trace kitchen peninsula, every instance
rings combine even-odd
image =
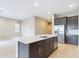
[[[21,58],[46,58],[50,56],[52,52],[54,52],[58,47],[58,42],[57,35],[52,35],[54,36],[48,35],[46,36],[42,36],[30,37],[22,38],[22,39],[18,41],[18,57]]]

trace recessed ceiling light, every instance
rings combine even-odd
[[[1,8],[0,11],[3,11],[4,9],[5,8]]]
[[[52,13],[48,11],[48,14]]]
[[[3,8],[1,8],[0,11],[1,12],[5,9]]]
[[[69,5],[69,7],[73,7],[73,5]]]
[[[34,3],[35,6],[38,6],[38,3]]]

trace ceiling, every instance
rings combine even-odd
[[[45,18],[49,18],[49,16],[48,12],[59,14],[65,13],[73,10],[77,9],[79,0],[0,0],[0,8],[1,12],[0,10],[0,16],[11,18],[17,19],[20,20],[26,19],[33,16],[39,16]],[[71,8],[68,6],[70,5],[72,4],[74,6]],[[33,4],[38,3],[38,7],[36,4],[36,6]]]

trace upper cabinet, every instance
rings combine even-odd
[[[71,16],[73,17],[68,17],[67,22],[66,37],[66,43],[78,45],[78,16]]]
[[[72,17],[68,17],[67,22],[67,27],[68,25],[67,29],[78,29],[78,16],[74,16]]]
[[[66,24],[66,17],[62,17],[60,18],[55,18],[54,23],[56,25],[62,25]]]

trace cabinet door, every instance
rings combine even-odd
[[[39,57],[38,54],[38,48],[34,46],[30,46],[30,58],[38,58]]]
[[[43,54],[44,50],[43,52],[43,47],[39,46],[40,47],[31,46],[30,49],[30,57],[33,58],[43,58],[44,56],[43,57],[44,52]]]
[[[78,16],[74,16],[72,17],[68,17],[67,22],[67,27],[68,31],[70,29],[78,29]]]
[[[49,38],[49,45],[50,55],[54,50],[54,41],[53,37],[51,38]]]
[[[76,44],[77,46],[78,42],[78,34],[77,36],[78,31],[77,33],[78,27],[78,16],[74,16],[72,17],[68,17],[67,21],[67,25],[66,38],[66,43],[71,44]],[[75,32],[76,34],[77,35],[74,34]]]
[[[66,17],[61,17],[63,18],[55,18],[54,23],[56,25],[62,25],[66,24]]]
[[[55,25],[59,25],[60,24],[60,20],[57,18],[55,18],[54,23]]]
[[[55,50],[58,46],[58,40],[57,36],[55,37],[54,38],[54,48]]]
[[[44,48],[42,44],[42,42],[38,42],[36,43],[30,44],[30,57],[33,58],[43,58],[44,56]]]
[[[71,44],[78,45],[78,35],[71,35],[67,36],[66,40],[67,39],[66,43]]]
[[[44,55],[46,59],[48,56],[50,56],[49,51],[50,53],[49,44],[49,39],[45,40],[44,41]]]

